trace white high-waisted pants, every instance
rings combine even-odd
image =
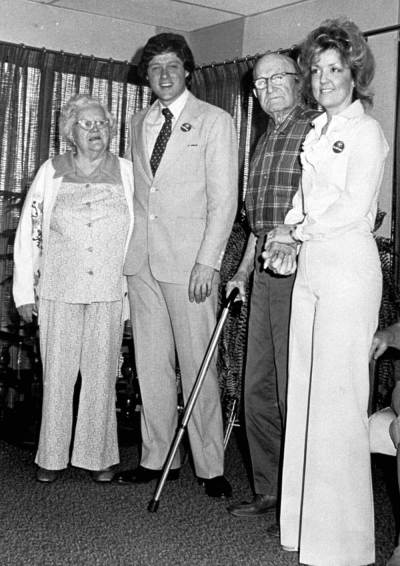
[[[293,293],[289,348],[289,372],[287,418],[283,468],[281,518],[281,544],[291,550],[300,549],[300,563],[315,566],[359,566],[374,563],[374,525],[367,410],[369,395],[369,349],[377,326],[381,295],[381,270],[376,245],[370,234],[351,232],[334,239],[304,242],[300,253],[298,271]]]
[[[43,396],[42,417],[39,444],[35,462],[43,468],[56,470],[65,468],[68,464],[71,440],[73,411],[73,393],[79,370],[81,374],[81,387],[71,461],[72,465],[90,470],[100,470],[119,462],[115,399],[115,386],[122,335],[122,324],[121,319],[122,305],[121,301],[86,304],[71,304],[54,301],[40,300],[40,343],[43,368]]]

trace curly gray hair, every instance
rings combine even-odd
[[[116,133],[116,120],[113,114],[109,111],[107,107],[101,103],[98,99],[86,94],[76,94],[71,97],[62,108],[60,114],[59,123],[60,135],[67,139],[70,143],[74,143],[72,132],[72,127],[77,120],[78,114],[82,109],[91,106],[97,106],[101,107],[107,120],[109,121],[110,129],[110,134],[113,135]]]

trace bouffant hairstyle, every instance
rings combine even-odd
[[[71,97],[62,108],[60,112],[59,125],[60,135],[67,139],[70,143],[74,144],[72,132],[73,125],[77,121],[79,112],[86,107],[94,106],[98,106],[102,108],[106,118],[109,122],[111,136],[116,133],[116,119],[110,112],[106,106],[101,103],[98,99],[86,94],[76,94]]]
[[[311,67],[320,53],[330,49],[336,50],[339,54],[343,64],[349,67],[354,83],[353,100],[359,99],[364,106],[372,105],[373,94],[369,87],[374,75],[375,63],[373,55],[363,35],[357,26],[351,21],[345,18],[325,20],[321,25],[310,33],[300,47],[298,62],[303,74],[304,80],[305,97],[308,101],[315,102],[312,94],[311,83]]]
[[[154,56],[166,53],[175,53],[182,62],[185,70],[189,73],[187,80],[188,84],[190,81],[190,76],[195,67],[194,57],[185,39],[182,35],[171,33],[161,33],[150,38],[144,48],[138,66],[138,75],[143,81],[147,82],[147,74],[149,62],[153,59]]]

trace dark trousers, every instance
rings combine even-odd
[[[295,276],[281,277],[260,269],[258,262],[255,270],[251,296],[244,392],[246,431],[251,459],[255,493],[277,496],[279,479],[286,405],[288,342],[291,296]]]

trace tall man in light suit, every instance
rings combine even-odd
[[[223,110],[195,98],[185,87],[194,66],[193,56],[184,38],[179,35],[164,33],[151,37],[144,48],[138,71],[148,82],[157,99],[151,107],[133,116],[130,126],[129,158],[133,161],[135,184],[134,206],[135,224],[124,270],[128,280],[136,364],[142,399],[141,429],[142,433],[142,450],[140,467],[120,473],[115,479],[119,483],[145,483],[159,477],[177,426],[177,404],[175,348],[178,356],[184,400],[188,398],[215,326],[220,266],[234,219],[237,205],[237,141],[231,116]],[[196,475],[202,482],[209,497],[230,496],[231,488],[224,475],[223,429],[215,359],[211,365],[189,423],[188,430]],[[179,476],[179,453],[172,465],[169,480]]]

